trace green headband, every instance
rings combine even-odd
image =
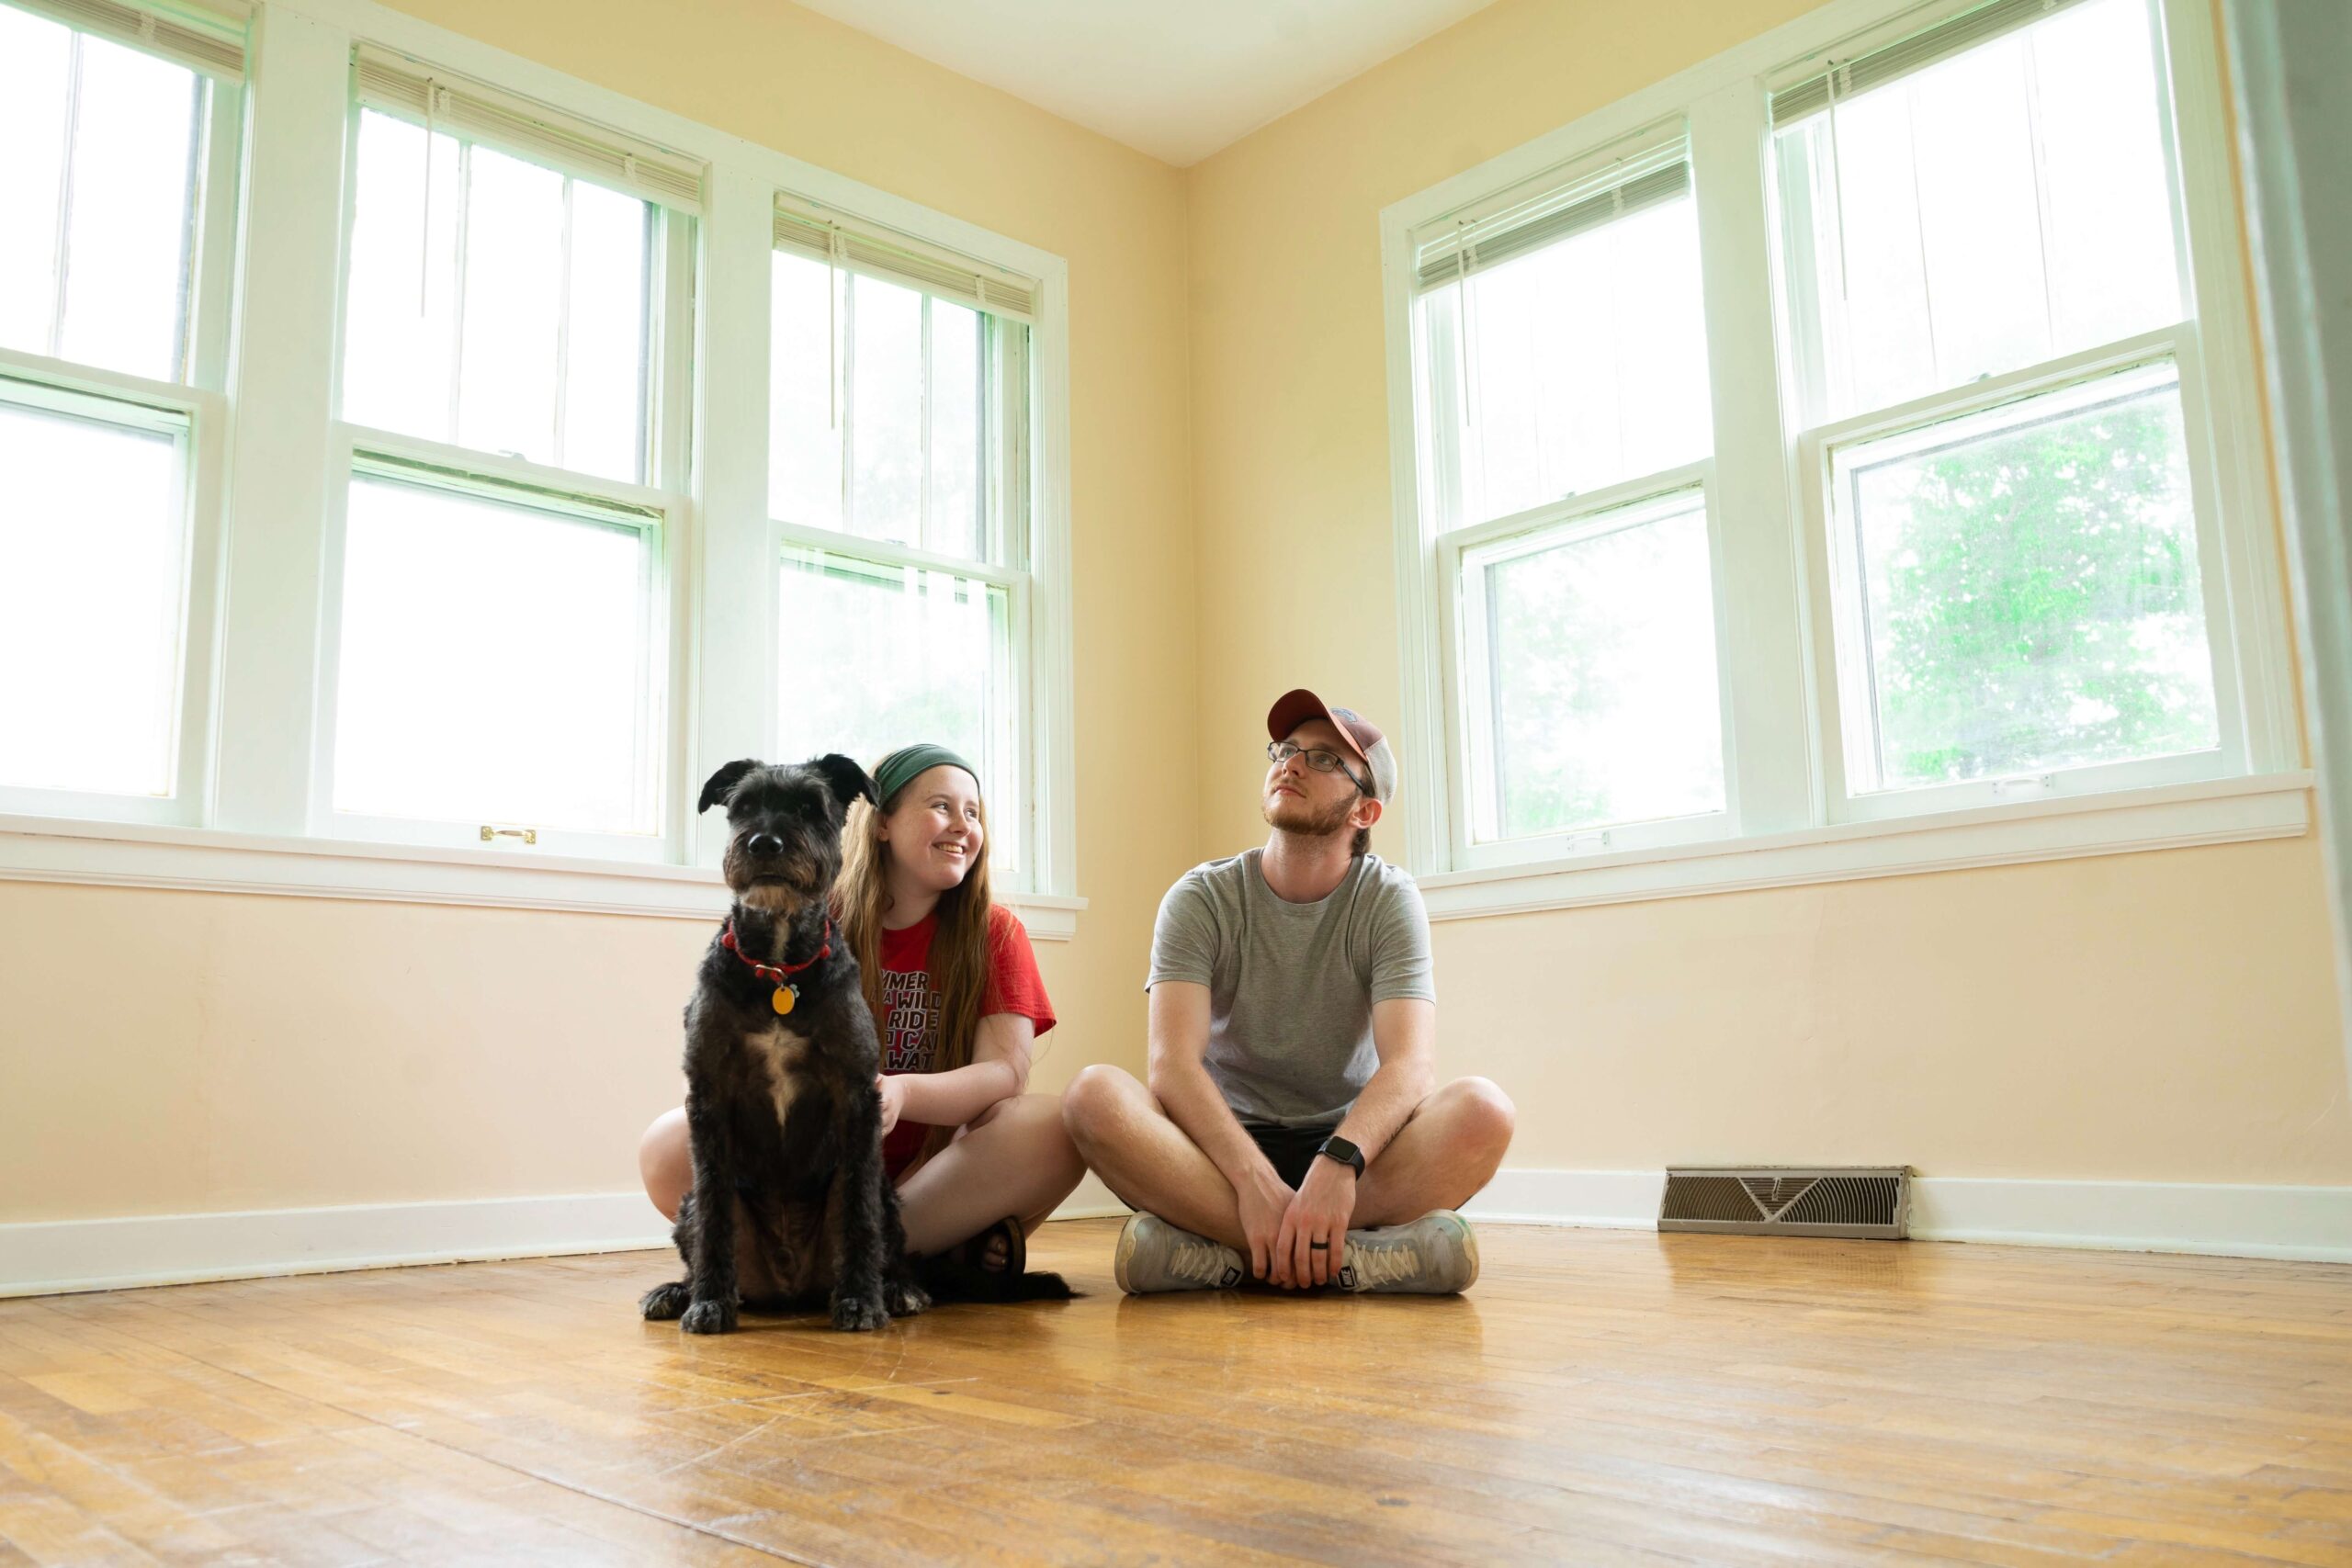
[[[961,769],[978,782],[978,771],[956,753],[942,746],[925,743],[905,747],[888,755],[876,766],[873,774],[879,801],[886,807],[898,792],[922,773],[933,766],[949,765]]]

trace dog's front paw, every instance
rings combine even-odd
[[[685,1312],[691,1298],[690,1288],[684,1280],[660,1285],[646,1292],[639,1303],[642,1315],[647,1321],[667,1321],[678,1318]]]
[[[880,1328],[888,1323],[890,1315],[877,1292],[861,1295],[842,1294],[834,1299],[831,1310],[831,1324],[836,1330],[850,1332],[868,1331]]]
[[[679,1321],[682,1331],[693,1334],[721,1334],[734,1331],[738,1325],[738,1309],[734,1303],[701,1299],[689,1305]]]
[[[924,1312],[933,1304],[930,1295],[910,1280],[893,1280],[886,1286],[885,1298],[888,1311],[893,1316],[909,1317]]]

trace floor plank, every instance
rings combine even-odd
[[[1484,1280],[1464,1299],[1118,1296],[1108,1275],[1113,1223],[1049,1225],[1031,1251],[1087,1293],[1074,1303],[944,1309],[870,1336],[834,1335],[817,1318],[748,1318],[742,1334],[702,1340],[634,1318],[634,1295],[673,1269],[658,1253],[413,1269],[0,1302],[0,1562],[1024,1562],[2248,1564],[2352,1565],[2352,1268],[2010,1248],[1486,1227]]]

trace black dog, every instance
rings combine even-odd
[[[718,769],[703,788],[700,811],[724,801],[731,831],[722,866],[734,900],[728,921],[705,955],[685,1016],[686,1103],[695,1180],[673,1230],[689,1278],[652,1289],[639,1303],[647,1320],[677,1318],[686,1333],[725,1333],[737,1327],[739,1303],[789,1310],[812,1305],[829,1292],[835,1329],[871,1330],[931,1304],[907,1265],[897,1194],[882,1172],[877,1036],[845,937],[830,918],[827,897],[841,866],[841,833],[851,799],[875,800],[875,784],[852,759],[831,754],[798,766],[737,761]]]

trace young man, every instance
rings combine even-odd
[[[1366,852],[1370,829],[1396,786],[1395,757],[1377,727],[1302,688],[1273,704],[1261,809],[1272,830],[1265,846],[1191,870],[1163,899],[1155,930],[1149,976],[1148,1087],[1107,1064],[1086,1067],[1065,1092],[1064,1122],[1088,1163],[1136,1213],[1120,1236],[1114,1273],[1126,1292],[1236,1286],[1246,1275],[1283,1287],[1447,1293],[1467,1288],[1478,1271],[1474,1235],[1454,1210],[1482,1188],[1498,1167],[1513,1129],[1514,1107],[1498,1088],[1482,1077],[1434,1084],[1434,994],[1426,913],[1410,876]]]

